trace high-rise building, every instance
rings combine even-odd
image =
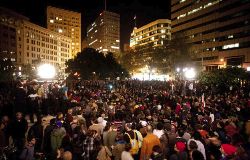
[[[81,13],[71,11],[53,7],[52,6],[48,6],[47,9],[47,28],[50,30],[58,33],[71,38],[72,40],[72,55],[74,56],[79,52],[81,51]]]
[[[103,11],[93,23],[87,27],[87,38],[88,46],[92,48],[96,49],[104,53],[111,52],[116,54],[120,52],[120,15],[112,12],[104,11]]]
[[[5,60],[9,59],[14,63],[16,63],[18,58],[20,54],[18,54],[20,49],[17,44],[17,39],[19,42],[20,38],[21,37],[17,37],[17,32],[16,28],[20,27],[20,23],[21,24],[23,20],[29,21],[30,20],[26,17],[16,13],[8,9],[0,7],[0,59],[5,59]]]
[[[229,66],[245,67],[250,66],[250,16],[249,12],[250,8],[250,1],[244,0],[180,0],[171,0],[171,9],[172,31],[173,36],[178,33],[185,34],[185,36],[189,37],[189,43],[192,44],[191,53],[196,57],[196,61],[200,62],[204,69],[209,70]]]
[[[164,45],[163,44],[165,39],[166,40],[170,40],[171,38],[171,21],[167,19],[159,19],[154,21],[139,28],[134,27],[132,34],[131,32],[130,45],[131,48],[135,48],[148,45],[152,45],[155,47]]]
[[[0,16],[1,38],[3,35],[3,39],[1,39],[0,49],[1,53],[1,58],[10,59],[19,68],[24,65],[29,64],[35,66],[41,63],[48,63],[53,65],[57,68],[59,72],[64,72],[65,66],[65,62],[72,57],[71,52],[71,38],[49,30],[30,22],[29,19],[12,11],[0,7]]]

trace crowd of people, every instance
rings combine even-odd
[[[60,83],[38,82],[34,81],[26,82],[19,81],[11,84],[0,83],[0,114],[1,118],[0,133],[0,158],[26,160],[40,159],[61,160],[157,160],[250,160],[250,99],[249,92],[241,92],[244,88],[220,94],[211,92],[209,87],[202,87],[197,85],[191,88],[185,87],[182,82],[174,81],[170,82],[126,80],[127,81],[81,81],[69,86],[64,82]]]

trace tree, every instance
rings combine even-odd
[[[69,73],[71,77],[75,74],[75,75],[79,75],[83,79],[91,79],[95,77],[95,78],[102,79],[109,78],[113,79],[117,77],[128,77],[129,75],[127,71],[119,64],[118,64],[113,55],[113,53],[108,53],[105,57],[104,54],[103,54],[92,48],[85,48],[82,52],[78,53],[76,57],[67,61],[66,64],[67,65],[66,72]]]
[[[211,87],[214,87],[217,91],[222,93],[229,90],[230,86],[231,86],[235,89],[240,87],[242,83],[243,82],[247,82],[249,79],[249,73],[247,73],[245,69],[241,68],[233,67],[235,68],[225,68],[211,71],[207,71],[201,72],[201,73],[198,77],[199,82],[203,85]]]
[[[152,43],[147,45],[137,47],[134,49],[123,55],[122,62],[123,66],[130,71],[135,70],[146,65],[150,67],[151,68],[157,68],[158,71],[167,74],[165,73],[173,72],[177,66],[180,67],[184,67],[191,64],[191,58],[190,51],[191,45],[188,41],[186,36],[185,35],[181,33],[177,33],[172,40],[163,40],[162,38],[163,45],[159,46],[153,46],[153,44]]]

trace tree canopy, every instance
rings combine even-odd
[[[207,71],[201,72],[199,76],[198,77],[199,82],[203,85],[210,87],[213,87],[217,89],[221,92],[228,91],[230,87],[237,88],[239,88],[243,83],[249,83],[250,74],[244,69],[242,68],[235,67],[231,68],[225,68],[211,71]]]
[[[128,77],[129,75],[127,71],[117,62],[113,55],[113,53],[108,53],[105,55],[92,48],[85,48],[82,52],[78,53],[76,57],[73,59],[68,60],[66,63],[67,69],[66,67],[66,72],[70,74],[71,76],[75,75],[79,75],[83,79],[102,79],[109,78],[114,79],[118,77],[122,78],[124,77]]]
[[[150,67],[151,68],[157,68],[158,71],[163,73],[172,72],[176,66],[181,67],[188,66],[191,62],[190,50],[191,46],[188,42],[187,44],[187,39],[184,35],[180,33],[175,35],[175,37],[171,40],[167,41],[165,40],[161,40],[163,41],[163,45],[159,46],[154,46],[151,44],[138,47],[126,53],[124,53],[121,61],[123,66],[130,71],[135,71],[142,67],[146,65]]]

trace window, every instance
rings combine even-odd
[[[235,48],[239,47],[239,43],[237,43],[233,44],[225,45],[221,48],[224,49],[228,49]]]

